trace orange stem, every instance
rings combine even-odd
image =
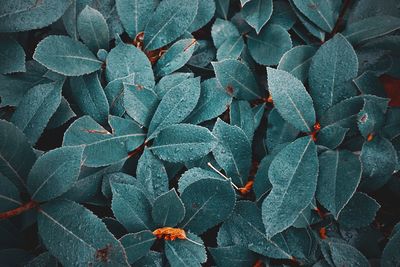
[[[28,202],[15,209],[11,210],[6,212],[0,213],[0,219],[7,219],[18,215],[24,212],[37,207],[39,206],[39,203],[36,202],[32,200]]]

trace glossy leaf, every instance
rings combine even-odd
[[[372,134],[378,131],[383,127],[385,120],[386,106],[383,110],[377,101],[365,99],[364,101],[364,105],[363,109],[359,113],[357,122],[358,128],[365,139],[370,134]],[[389,102],[389,98],[388,100],[387,104]]]
[[[317,144],[320,145],[324,146],[328,148],[333,149],[337,148],[343,141],[349,129],[348,128],[344,128],[340,126],[336,125],[331,125],[321,129],[317,136]]]
[[[61,102],[57,109],[53,115],[50,119],[47,125],[48,130],[49,129],[53,129],[61,126],[71,119],[72,118],[76,116],[75,112],[72,110],[70,105],[67,100],[63,97],[62,96],[61,101]]]
[[[241,10],[242,15],[248,24],[254,28],[257,33],[258,34],[259,34],[264,25],[265,25],[270,18],[272,14],[273,8],[273,4],[272,0],[251,0],[243,6],[242,11]]]
[[[150,251],[151,246],[153,245],[156,238],[151,231],[146,230],[140,232],[127,234],[121,237],[119,241],[120,241],[126,252],[127,257],[130,264],[134,263],[141,258],[147,255]]]
[[[93,8],[86,6],[79,15],[77,21],[77,29],[80,37],[87,47],[95,53],[100,49],[108,49],[109,35],[109,31],[107,23],[103,16],[100,12]]]
[[[154,223],[160,227],[166,227],[164,226],[172,227],[176,226],[180,222],[182,221],[185,215],[185,208],[181,200],[174,189],[173,189],[159,196],[154,202],[152,212],[152,216]]]
[[[172,74],[162,77],[157,84],[154,89],[154,90],[160,99],[161,98],[172,88],[177,86],[186,80],[194,77],[193,73],[183,73],[177,72]]]
[[[25,52],[22,46],[18,42],[13,39],[9,38],[5,38],[0,41],[0,56],[2,60],[0,63],[0,73],[4,74],[8,74],[18,72],[26,72],[25,61]]]

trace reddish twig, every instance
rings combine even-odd
[[[18,215],[24,212],[38,207],[39,205],[40,204],[32,200],[28,202],[15,209],[11,210],[6,212],[0,213],[0,219],[7,219]]]

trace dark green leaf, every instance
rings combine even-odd
[[[222,267],[228,267],[232,266],[239,267],[244,267],[251,266],[255,261],[256,257],[255,253],[252,252],[245,247],[234,245],[232,246],[220,247],[213,248],[215,247],[209,247],[208,249],[216,262],[217,266]]]
[[[132,264],[141,258],[147,255],[150,251],[151,246],[153,245],[156,238],[151,231],[146,230],[140,232],[127,234],[120,238],[119,242],[120,241],[125,250],[129,263]]]
[[[185,208],[182,202],[176,192],[174,188],[169,191],[161,195],[155,199],[153,206],[152,212],[152,216],[154,223],[160,227],[175,227],[178,223],[182,221],[185,215]]]
[[[227,59],[234,59],[234,60],[238,59],[242,52],[245,46],[242,35],[237,37],[234,37],[226,39],[218,49],[217,52],[217,57],[218,61],[221,61]]]
[[[76,115],[65,98],[63,97],[62,96],[61,101],[61,102],[57,109],[53,115],[50,119],[47,125],[47,129],[53,129],[61,126],[72,118],[76,116]]]
[[[343,141],[349,129],[336,125],[331,125],[321,129],[317,136],[317,144],[323,146],[324,146],[330,149],[334,149],[340,145]]]
[[[328,262],[331,261],[334,266],[352,266],[357,267],[366,266],[364,267],[370,266],[369,262],[361,252],[352,246],[345,243],[339,240],[331,239],[326,239],[322,244],[324,255]],[[329,260],[326,258],[329,257]]]
[[[273,8],[273,4],[272,0],[251,0],[244,5],[241,12],[243,17],[249,25],[253,27],[257,33],[258,34],[259,34],[264,25],[265,25],[270,18],[272,14]]]
[[[86,6],[79,15],[77,21],[77,29],[80,37],[85,44],[95,53],[100,49],[108,49],[109,37],[109,32],[108,28],[107,23],[102,14],[98,11],[88,6]]]
[[[165,254],[171,266],[182,267],[189,266],[198,267],[202,267],[201,263],[206,262],[207,258],[206,251],[202,240],[197,236],[191,233],[187,233],[187,240],[181,240],[179,239],[171,241],[166,241],[165,246]]]
[[[223,43],[227,40],[241,37],[241,36],[238,30],[235,26],[235,25],[228,21],[217,18],[214,23],[211,30],[211,33],[214,45],[217,49],[220,48]]]
[[[162,77],[155,87],[154,90],[158,96],[160,98],[164,97],[165,94],[171,89],[177,86],[186,80],[194,77],[193,73],[183,73],[178,72]]]
[[[2,59],[0,62],[0,73],[4,74],[8,74],[18,72],[26,72],[25,61],[25,51],[19,43],[13,39],[9,38],[5,38],[0,41],[0,56]]]
[[[20,193],[18,189],[8,178],[4,176],[0,173],[0,212],[3,212],[14,209],[18,207],[23,204],[22,203],[20,197]]]
[[[363,109],[359,113],[357,122],[358,128],[365,139],[370,134],[372,134],[380,130],[384,126],[385,120],[386,106],[383,110],[380,104],[373,100],[364,99],[364,105]],[[388,98],[387,103],[390,102]]]
[[[397,266],[400,262],[400,256],[398,252],[398,249],[400,245],[400,233],[399,228],[400,230],[400,224],[397,224],[394,229],[388,242],[383,251],[381,262],[381,266],[384,267]]]
[[[213,17],[216,9],[216,6],[214,1],[204,0],[198,0],[198,7],[196,16],[188,29],[189,32],[193,32],[196,31],[207,24]]]
[[[253,140],[254,131],[256,130],[253,112],[249,103],[250,102],[244,101],[233,101],[230,107],[230,124],[236,126],[237,126],[243,130],[251,143]]]

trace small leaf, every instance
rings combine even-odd
[[[39,157],[33,166],[29,174],[27,182],[29,192],[33,200],[40,202],[48,201],[57,197],[68,191],[72,186],[73,184],[78,178],[81,166],[83,151],[83,147],[62,147],[50,151]]]
[[[286,1],[282,0],[275,0],[273,3],[273,12],[271,17],[269,21],[270,24],[274,24],[282,26],[284,29],[288,30],[292,28],[295,23],[297,19],[296,15],[293,11],[290,5]]]
[[[153,245],[156,238],[151,231],[146,230],[140,232],[127,234],[120,238],[119,242],[120,241],[126,252],[129,264],[132,264],[141,258],[147,255],[150,251],[151,246]]]
[[[188,32],[194,32],[206,25],[213,17],[216,10],[216,6],[214,1],[204,0],[198,0],[198,7],[196,16],[188,29]]]
[[[97,71],[101,68],[102,62],[98,60],[88,48],[83,44],[66,36],[61,36],[51,35],[42,40],[37,46],[33,58],[41,64],[55,72],[67,76],[79,76]]]
[[[168,226],[169,227],[175,227],[178,223],[182,221],[185,215],[185,208],[181,200],[176,193],[175,189],[171,189],[171,190],[157,197],[157,198],[154,202],[152,212],[152,217],[154,221],[157,226],[162,227]]]
[[[185,266],[202,267],[201,263],[206,262],[207,258],[206,251],[202,240],[197,236],[191,233],[187,233],[188,240],[181,240],[165,241],[165,254],[171,266]]]
[[[307,31],[313,36],[317,38],[322,42],[326,41],[325,40],[325,32],[313,23],[304,15],[301,12],[295,5],[293,1],[289,1],[293,11],[296,15]],[[294,25],[294,29],[295,29],[297,34],[299,34],[302,39],[307,41],[305,42],[307,43],[311,43],[312,41],[306,36],[304,36],[308,34],[302,29],[301,30],[300,28],[301,32],[299,32],[299,27],[296,27],[296,25]]]
[[[26,72],[25,61],[25,52],[22,46],[18,42],[13,39],[9,38],[5,38],[0,41],[0,56],[2,59],[0,63],[0,73],[4,74],[8,74],[18,72]]]
[[[272,0],[251,0],[243,6],[241,13],[246,22],[255,29],[256,33],[259,34],[264,25],[265,25],[270,18],[272,14],[273,8],[273,4]]]
[[[383,251],[382,257],[381,260],[381,265],[382,267],[386,267],[397,266],[400,262],[400,257],[398,251],[398,249],[400,245],[400,233],[399,228],[400,230],[400,224],[397,224],[394,228],[394,229],[389,239],[389,241],[385,247]]]
[[[0,213],[3,212],[14,209],[22,205],[22,203],[20,197],[20,193],[18,189],[8,178],[4,176],[0,173]]]
[[[155,139],[153,144],[149,149],[158,157],[163,160],[171,162],[183,162],[198,159],[208,154],[216,145],[216,139],[207,128],[190,124],[175,124],[162,130]]]
[[[329,255],[324,254],[325,258],[329,257],[330,261],[336,266],[370,266],[368,261],[362,253],[352,246],[345,243],[341,241],[337,241],[334,239],[328,239],[323,241],[322,247],[323,247],[322,251],[326,250]]]
[[[82,40],[88,47],[92,52],[96,53],[100,49],[108,49],[109,36],[109,32],[107,23],[103,16],[100,12],[93,8],[86,6],[79,15],[77,21],[77,28],[79,35]]]
[[[234,24],[229,21],[217,18],[214,23],[211,30],[211,34],[213,41],[214,45],[217,49],[220,48],[223,43],[227,40],[241,37],[241,36],[238,30]]]
[[[285,71],[272,69],[273,68],[267,68],[268,80],[268,88],[273,99],[274,105],[282,117],[284,119],[299,130],[305,132],[311,132],[316,119],[313,102],[310,96],[307,92],[304,86],[297,78]]]

